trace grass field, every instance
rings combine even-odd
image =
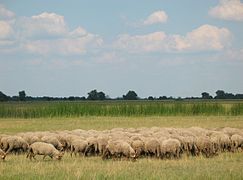
[[[13,134],[20,132],[39,131],[45,131],[83,129],[90,129],[101,130],[119,127],[129,128],[148,127],[158,126],[161,127],[188,127],[197,126],[206,128],[229,127],[243,128],[243,101],[232,102],[228,101],[216,102],[138,102],[50,102],[0,103],[0,133]],[[139,159],[135,162],[110,160],[104,161],[99,157],[91,157],[85,158],[81,157],[71,158],[67,152],[61,161],[42,160],[39,156],[37,161],[31,161],[23,155],[16,156],[12,155],[7,156],[6,162],[0,161],[0,179],[104,179],[221,179],[243,179],[243,152],[239,153],[222,153],[218,156],[208,159],[201,157],[184,157],[179,160],[163,160],[147,158]]]
[[[85,158],[81,157],[71,158],[67,152],[60,162],[46,159],[44,162],[39,156],[37,161],[30,162],[23,154],[19,156],[11,155],[7,157],[6,162],[0,162],[0,179],[243,179],[243,173],[242,168],[243,166],[243,153],[223,153],[213,158],[208,159],[201,157],[184,157],[179,160],[162,160],[146,158],[135,161],[137,162],[108,160],[104,161],[99,157],[91,157]],[[183,117],[179,116],[161,117],[154,117],[91,117],[69,118],[46,118],[30,119],[4,118],[0,119],[0,132],[13,134],[19,132],[54,130],[70,130],[79,128],[84,129],[98,129],[96,130],[109,129],[115,127],[150,127],[154,126],[169,127],[189,127],[193,126],[208,127],[234,127],[243,128],[243,116],[191,116]]]

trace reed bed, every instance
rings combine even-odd
[[[0,103],[0,118],[39,118],[66,117],[71,117],[94,116],[199,116],[208,116],[212,115],[215,116],[232,115],[234,116],[243,115],[243,101],[232,102],[228,102],[220,101],[219,102],[209,101],[205,102],[201,101],[190,102],[178,101],[168,101],[170,102],[162,101],[117,101],[81,102],[70,102],[65,101],[61,102],[18,102]]]

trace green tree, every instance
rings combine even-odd
[[[0,91],[0,101],[8,101],[9,99],[9,97]]]
[[[202,97],[202,99],[212,99],[212,95],[211,97],[210,94],[206,92],[202,92],[204,93],[201,93]]]
[[[96,88],[95,90],[93,90],[88,93],[88,97],[86,98],[89,100],[105,100],[106,98],[106,97],[105,93],[101,91],[102,92],[97,92]]]
[[[215,99],[225,99],[225,92],[222,90],[217,90],[216,93]]]
[[[26,99],[26,94],[24,90],[23,91],[19,91],[19,100],[21,101],[25,101]]]
[[[137,100],[138,98],[138,96],[135,91],[130,91],[132,90],[128,91],[129,92],[125,95],[123,95],[123,99],[126,100]]]

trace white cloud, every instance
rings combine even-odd
[[[175,50],[180,51],[214,51],[221,50],[230,45],[231,35],[230,31],[228,29],[224,28],[219,28],[215,26],[209,25],[206,24],[190,32],[185,36],[176,35],[172,35],[172,41],[175,41],[174,46]]]
[[[240,0],[220,0],[220,1],[219,5],[213,8],[209,11],[209,14],[213,17],[225,20],[239,21],[243,21],[243,2],[242,4]]]
[[[84,54],[88,51],[93,51],[102,45],[103,39],[99,36],[95,34],[89,32],[80,26],[70,32],[63,16],[53,13],[49,13],[45,12],[31,17],[23,17],[17,18],[14,22],[0,21],[0,52],[8,52],[15,51],[18,49],[25,52],[43,55],[53,54],[58,55],[67,55]],[[15,29],[15,31],[12,30]]]
[[[148,34],[144,35],[141,35],[131,36],[127,34],[119,36],[117,41],[115,43],[115,47],[120,49],[124,49],[129,51],[132,52],[153,52],[158,51],[162,48],[163,48],[164,41],[166,37],[165,33],[163,32],[156,32]]]
[[[221,50],[230,45],[231,35],[230,31],[225,28],[219,28],[215,26],[208,25],[204,25],[188,33],[184,36],[178,35],[167,35],[163,32],[157,32],[144,35],[139,35],[131,36],[127,34],[125,35],[120,35],[115,43],[116,48],[125,50],[131,52],[136,53],[151,52],[186,52],[191,51],[189,52],[206,51],[216,51]]]
[[[65,35],[68,31],[68,28],[66,24],[63,16],[54,13],[50,13],[44,12],[44,13],[30,17],[26,17],[22,18],[21,19],[17,24],[21,29],[22,32],[21,32],[23,36],[29,37],[40,38],[52,36],[54,36],[56,37]]]
[[[4,21],[0,21],[0,39],[5,39],[9,38],[13,31],[11,27],[8,22]]]
[[[8,10],[2,5],[0,3],[0,19],[7,20],[11,19],[15,17],[15,15],[12,11]]]
[[[91,48],[96,48],[102,45],[103,41],[102,38],[97,35],[91,34],[92,33],[80,34],[75,34],[75,37],[73,37],[73,33],[69,33],[72,34],[61,38],[49,40],[40,40],[30,41],[24,44],[23,43],[24,50],[25,48],[28,52],[42,54],[42,55],[53,54],[69,55],[74,54],[84,54],[86,53],[88,48],[93,49]],[[74,30],[74,32],[79,31],[80,27],[78,29]]]
[[[153,13],[145,20],[144,20],[143,24],[146,25],[150,25],[158,23],[165,23],[167,21],[168,17],[166,13],[167,12],[165,12],[161,10],[162,11],[157,11]]]

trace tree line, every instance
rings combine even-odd
[[[214,99],[243,99],[243,94],[238,94],[228,93],[222,90],[218,90],[217,89],[216,94],[213,98],[208,92],[205,92],[201,93],[201,97],[187,97],[183,98],[179,97],[175,97],[169,96],[171,97],[164,96],[156,97],[150,96],[146,98],[142,98],[138,96],[138,95],[135,91],[131,90],[130,90],[125,94],[120,97],[115,98],[111,98],[103,92],[101,91],[99,92],[95,89],[87,93],[87,97],[83,96],[81,97],[77,96],[61,97],[53,97],[47,96],[37,97],[27,96],[25,90],[19,91],[18,96],[9,96],[0,91],[0,101],[83,101],[87,100],[90,101],[94,100],[98,101],[107,100],[178,100],[203,99],[207,100]]]

